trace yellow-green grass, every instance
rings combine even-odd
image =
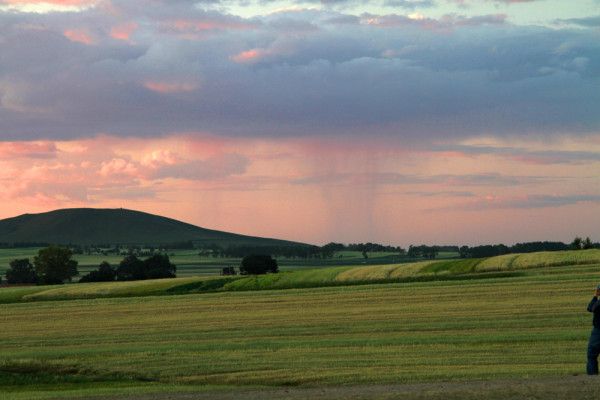
[[[424,268],[434,263],[434,261],[426,261],[424,262],[420,262],[404,264],[399,264],[379,266],[372,266],[348,268],[344,271],[342,271],[335,277],[335,281],[340,282],[355,282],[391,280],[397,278],[419,275]]]
[[[600,264],[580,267],[559,267],[546,274],[464,281],[442,281],[264,291],[229,292],[193,295],[15,303],[3,305],[0,354],[0,392],[7,398],[18,398],[23,390],[40,398],[53,396],[52,390],[59,388],[62,396],[70,399],[69,391],[92,387],[127,391],[128,386],[149,390],[185,390],[186,385],[322,385],[488,379],[519,377],[560,376],[583,372],[587,339],[591,325],[590,316],[585,310],[591,290],[600,279]]]
[[[477,265],[476,270],[481,272],[494,271],[501,271],[508,270],[512,268],[512,264],[515,259],[522,254],[508,254],[506,255],[491,257],[483,260]]]
[[[406,282],[420,280],[425,281],[459,279],[482,279],[498,276],[513,276],[532,273],[532,269],[555,268],[567,265],[586,265],[594,261],[600,264],[600,250],[589,250],[585,251],[549,252],[501,256],[484,259],[433,260],[414,263],[356,267],[348,266],[296,270],[259,276],[240,276],[228,278],[216,277],[191,277],[148,281],[72,284],[53,286],[0,288],[0,303],[9,303],[18,301],[59,300],[79,298],[116,297],[180,294],[221,291],[269,290],[379,283]]]
[[[23,300],[28,301],[32,300],[69,299],[94,298],[107,297],[144,296],[162,294],[171,288],[192,283],[202,282],[215,278],[203,277],[194,277],[190,278],[181,278],[138,281],[86,283],[67,285],[62,285],[53,288],[47,286],[44,290],[23,296]]]

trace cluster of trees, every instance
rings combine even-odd
[[[270,273],[278,273],[278,262],[269,255],[259,254],[254,254],[252,255],[248,255],[243,258],[240,265],[240,272],[242,275],[246,275],[250,274],[254,275]]]
[[[422,245],[416,246],[410,245],[406,256],[413,258],[417,258],[421,257],[427,259],[435,259],[440,251],[440,247],[436,246],[432,246]]]
[[[573,250],[582,250],[596,248],[600,248],[600,243],[593,243],[588,236],[584,240],[580,237],[575,237],[573,241],[570,246]]]
[[[22,259],[16,259],[11,261],[8,269],[5,275],[8,284],[59,284],[71,279],[79,274],[77,269],[78,263],[72,259],[73,252],[67,248],[55,246],[51,246],[38,251],[38,255],[34,257],[33,264],[28,258]]]
[[[246,245],[222,247],[215,244],[206,246],[200,250],[199,256],[207,256],[233,258],[240,258],[250,254],[268,254],[275,257],[279,257],[291,259],[323,259],[332,258],[336,252],[346,251],[361,251],[365,256],[367,252],[396,252],[401,255],[405,254],[405,250],[398,246],[383,245],[375,243],[365,243],[351,244],[347,245],[340,243],[331,242],[323,246],[305,245],[307,246],[289,245],[257,246]]]
[[[143,260],[134,255],[128,255],[121,261],[117,268],[112,267],[108,262],[103,262],[96,271],[92,271],[80,279],[80,282],[126,281],[154,279],[172,278],[176,277],[176,266],[170,262],[169,256],[165,254],[156,254]]]
[[[316,246],[282,245],[264,246],[245,245],[221,247],[217,245],[212,245],[207,248],[200,251],[200,255],[205,255],[209,252],[213,257],[240,258],[254,254],[268,254],[276,257],[306,259],[321,257],[320,247]]]
[[[490,257],[500,255],[515,253],[527,253],[543,251],[553,251],[576,250],[600,248],[600,243],[593,243],[589,237],[585,239],[577,237],[569,244],[558,242],[548,242],[550,241],[536,242],[518,243],[512,246],[507,246],[503,244],[475,246],[473,247],[463,246],[459,248],[459,253],[461,258],[475,258]]]
[[[66,281],[72,281],[73,277],[79,275],[77,261],[72,259],[73,251],[64,247],[50,246],[40,250],[34,258],[33,263],[28,258],[12,260],[5,274],[7,284],[60,284]],[[107,262],[103,262],[97,269],[83,276],[79,282],[94,282],[118,280],[122,281],[151,279],[172,278],[176,276],[176,266],[170,262],[169,256],[164,254],[156,254],[142,260],[133,255],[127,255],[115,269]]]
[[[251,254],[243,257],[239,269],[241,275],[256,275],[270,273],[278,273],[279,271],[277,261],[269,255],[263,254]],[[234,266],[223,267],[221,271],[221,275],[238,275]]]

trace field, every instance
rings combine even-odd
[[[492,387],[502,388],[502,379],[522,386],[521,394],[531,396],[534,387],[555,394],[569,386],[569,393],[599,393],[584,381],[567,377],[584,372],[585,350],[591,322],[585,308],[594,286],[600,281],[600,263],[575,265],[544,266],[537,257],[538,268],[529,267],[518,275],[498,276],[495,272],[472,279],[464,271],[477,268],[483,261],[458,260],[463,264],[413,264],[412,272],[447,275],[454,268],[456,280],[411,281],[395,283],[261,291],[237,291],[169,296],[98,298],[63,301],[34,301],[52,299],[52,293],[23,302],[5,295],[2,316],[2,340],[0,346],[0,386],[5,399],[28,399],[62,397],[74,398],[100,394],[110,398],[134,393],[147,399],[190,398],[186,393],[201,392],[212,398],[281,398],[282,386],[291,390],[289,398],[301,398],[312,390],[332,398],[419,398],[424,392],[449,395],[439,384],[446,381],[458,398],[476,398],[484,393],[495,399]],[[112,296],[154,294],[168,294],[173,287],[189,287],[212,278],[184,278],[175,280],[56,286],[55,298],[69,298],[62,290],[88,291],[87,297],[103,296],[102,287]],[[349,273],[380,277],[396,267],[371,267],[357,268],[353,266],[330,269],[330,280]],[[588,262],[595,255],[590,252],[582,255],[556,254],[556,261],[572,257]],[[1,289],[0,294],[26,290],[33,294],[45,287]],[[402,392],[411,387],[422,387],[411,397]],[[311,271],[290,272],[300,277]],[[405,394],[391,397],[397,391]]]
[[[361,266],[346,266],[323,268],[297,268],[276,274],[252,276],[218,277],[207,275],[181,277],[175,279],[133,282],[90,283],[53,286],[37,286],[5,288],[0,293],[0,303],[9,303],[22,301],[59,300],[113,297],[130,297],[152,295],[174,295],[228,291],[245,291],[310,288],[319,287],[395,283],[426,282],[454,280],[464,281],[483,279],[515,277],[524,277],[543,274],[557,274],[562,265],[568,272],[573,265],[584,266],[594,263],[600,265],[600,250],[549,252],[502,256],[480,259],[433,260],[400,264]]]
[[[337,253],[332,259],[292,259],[280,258],[278,262],[282,271],[321,267],[353,265],[378,265],[403,262],[415,261],[407,257],[401,257],[397,254],[384,252],[368,253],[369,258],[365,260],[361,252],[355,251],[344,251]],[[173,250],[168,252],[172,261],[177,267],[177,275],[181,277],[204,275],[218,275],[223,266],[239,266],[241,260],[237,258],[217,258],[198,255],[199,250]],[[82,276],[92,270],[96,269],[101,262],[106,261],[116,266],[122,260],[123,256],[112,254],[106,256],[95,254],[90,255],[78,254],[73,257],[79,262],[79,271]],[[0,275],[4,274],[11,260],[19,258],[28,258],[32,261],[40,248],[19,248],[17,249],[0,249]],[[451,258],[458,254],[449,252],[440,254],[440,257]]]

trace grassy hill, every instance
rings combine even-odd
[[[17,243],[40,243],[89,245],[94,244],[143,244],[152,245],[169,244],[188,241],[204,244],[268,246],[279,245],[304,245],[300,243],[281,240],[248,236],[203,228],[173,219],[137,211],[124,209],[106,209],[77,208],[73,209],[64,209],[38,214],[26,214],[8,219],[0,220],[0,243],[12,244]]]

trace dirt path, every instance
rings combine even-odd
[[[237,400],[269,400],[273,399],[298,400],[343,400],[373,399],[380,400],[439,400],[455,400],[538,399],[552,400],[573,399],[590,399],[600,395],[600,377],[590,377],[584,375],[560,378],[459,382],[447,382],[416,384],[400,384],[345,386],[329,386],[312,388],[235,389],[231,391],[223,391],[196,393],[150,394],[122,397],[90,397],[89,400]]]

